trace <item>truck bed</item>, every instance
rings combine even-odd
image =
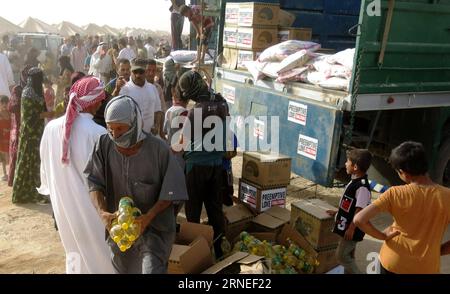
[[[216,68],[216,76],[222,79],[248,85],[250,85],[267,90],[277,92],[278,94],[287,95],[292,100],[301,100],[305,99],[325,104],[337,109],[342,109],[346,99],[349,95],[349,93],[345,91],[332,90],[323,88],[315,85],[298,82],[290,82],[285,84],[279,83],[269,77],[262,80],[254,81],[250,73],[244,70],[232,70],[221,68]]]

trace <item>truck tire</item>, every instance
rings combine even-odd
[[[450,178],[448,178],[450,169],[450,137],[446,137],[441,144],[436,161],[434,172],[434,180],[439,184],[449,187],[450,185]]]

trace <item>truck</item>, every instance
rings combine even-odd
[[[312,40],[327,48],[338,51],[347,48],[356,48],[349,91],[331,90],[300,82],[278,83],[272,79],[254,80],[251,74],[245,70],[227,69],[219,64],[215,67],[212,85],[216,92],[221,92],[227,98],[231,115],[247,117],[252,116],[279,117],[279,152],[292,158],[292,172],[323,186],[332,187],[346,160],[345,152],[350,148],[368,148],[375,157],[369,172],[369,179],[386,186],[400,183],[396,173],[389,167],[388,160],[391,150],[402,142],[410,140],[421,142],[426,149],[430,165],[430,174],[436,182],[450,186],[450,22],[450,0],[315,0],[296,0],[262,1],[258,2],[278,3],[281,9],[296,15],[293,27],[308,27],[312,29]],[[223,52],[224,13],[227,1],[204,0],[219,8],[216,49],[218,53]],[[263,135],[247,129],[247,136],[272,138],[272,129],[263,125]]]

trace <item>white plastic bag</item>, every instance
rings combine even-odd
[[[243,63],[244,65],[252,76],[255,82],[256,81],[261,79],[265,76],[264,75],[257,67],[258,61],[246,61]]]
[[[282,73],[297,67],[303,67],[310,59],[315,57],[316,55],[313,53],[307,50],[301,50],[289,56],[282,61],[279,68],[278,73]]]
[[[301,76],[307,69],[308,71],[308,67],[299,67],[292,69],[278,74],[278,77],[276,81],[282,83],[298,81],[301,81]]]
[[[349,87],[350,80],[337,77],[332,77],[320,83],[319,82],[319,86],[323,88],[348,91]]]
[[[308,41],[290,40],[283,42],[268,48],[262,52],[258,59],[261,62],[280,62],[290,55],[295,53],[301,50],[308,50],[311,52],[315,51],[320,48],[320,44]]]
[[[278,76],[278,72],[280,65],[280,63],[278,62],[257,62],[256,66],[258,70],[264,74],[266,76],[276,79]]]
[[[325,73],[320,72],[316,71],[309,71],[307,72],[307,76],[306,78],[309,83],[317,85],[321,83],[322,82],[326,81],[328,77],[327,77]]]
[[[187,63],[191,62],[195,60],[197,56],[197,51],[183,50],[179,50],[175,51],[171,51],[170,55],[173,59],[175,63]],[[211,58],[207,53],[205,56],[205,61],[207,61],[211,59]]]
[[[353,69],[353,62],[355,53],[355,49],[353,48],[351,49],[346,49],[328,57],[327,61],[331,64],[340,64],[351,70]]]

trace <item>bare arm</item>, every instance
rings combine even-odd
[[[172,201],[162,200],[160,200],[156,202],[156,203],[146,214],[141,216],[141,217],[136,218],[136,223],[137,221],[140,225],[141,229],[141,234],[142,234],[155,218],[155,217],[168,208],[172,205]]]
[[[386,241],[400,234],[400,231],[386,230],[383,232],[380,231],[371,224],[369,220],[373,218],[381,212],[375,204],[371,204],[363,209],[357,214],[355,216],[353,221],[356,226],[369,235],[377,239]]]
[[[163,125],[164,117],[164,113],[161,111],[157,111],[159,112],[155,112],[154,130],[156,136],[157,135],[159,134],[162,137],[160,138],[164,138]]]
[[[102,192],[98,191],[92,191],[90,192],[91,200],[99,215],[106,228],[109,232],[111,224],[116,215],[111,213],[107,212],[107,207],[105,198]]]
[[[355,223],[352,221],[349,225],[346,231],[345,232],[344,239],[347,240],[352,240],[356,227]],[[359,207],[356,207],[355,214],[355,216],[363,209]]]

